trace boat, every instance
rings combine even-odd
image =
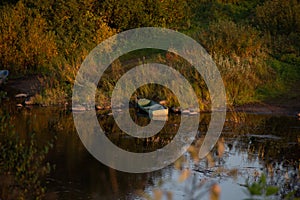
[[[7,70],[0,70],[0,86],[3,82],[4,83],[5,80],[9,74],[9,71]]]
[[[144,99],[139,99],[137,103],[139,108],[150,115],[150,117],[155,116],[167,116],[168,114],[168,108],[154,101],[148,99],[142,98]]]

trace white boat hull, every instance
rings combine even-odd
[[[146,112],[151,116],[167,116],[168,114],[168,108],[167,108],[164,106],[153,101],[152,101],[148,104],[150,105],[143,106],[138,103],[140,109],[141,109]],[[144,98],[143,100],[145,100]]]

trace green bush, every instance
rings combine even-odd
[[[300,5],[299,1],[295,0],[268,0],[263,5],[256,7],[256,22],[262,30],[269,31],[272,35],[283,34],[289,35],[292,32],[300,32]]]
[[[265,174],[262,174],[258,181],[251,184],[247,183],[246,188],[247,188],[247,192],[251,198],[249,199],[258,199],[256,198],[265,199],[271,199],[271,197],[274,197],[279,190],[280,189],[276,186],[268,185],[267,183],[267,179]]]
[[[123,30],[132,29],[132,28],[152,26],[165,27],[173,29],[180,29],[180,30],[188,28],[190,25],[190,21],[191,15],[190,8],[188,5],[188,1],[172,0],[157,0],[151,1],[143,0],[139,1],[127,0],[120,1],[116,0],[105,0],[102,4],[102,10],[105,11],[105,15],[107,18],[110,26],[116,28]]]
[[[272,51],[273,56],[279,58],[283,54],[290,54],[292,53],[298,56],[300,55],[300,5],[299,1],[295,0],[282,0],[284,1],[276,0],[268,0],[263,5],[256,7],[256,14],[254,23],[262,30],[269,35],[269,46]]]

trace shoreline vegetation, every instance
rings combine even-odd
[[[6,84],[2,86],[1,96],[5,96],[4,91],[8,93],[15,91],[14,96],[18,93],[24,93],[31,96],[31,103],[42,105],[56,105],[70,102],[74,80],[78,69],[87,55],[95,46],[111,36],[125,30],[141,27],[149,26],[170,28],[186,34],[200,43],[212,57],[221,73],[227,93],[227,105],[237,110],[280,113],[285,112],[300,112],[300,3],[296,0],[203,0],[199,1],[193,0],[179,1],[169,0],[141,1],[123,0],[119,1],[109,0],[100,1],[94,0],[60,0],[53,2],[26,0],[16,0],[0,2],[0,63],[1,69],[9,70],[10,75]],[[172,53],[153,49],[147,49],[128,53],[114,61],[101,78],[98,85],[96,97],[96,104],[101,107],[108,107],[113,89],[118,79],[132,67],[144,63],[157,62],[171,66],[177,70],[189,81],[198,97],[201,112],[209,110],[210,99],[208,90],[200,74],[182,58]],[[154,84],[140,87],[134,95],[140,96],[158,101],[165,100],[169,108],[178,106],[177,100],[170,90]]]

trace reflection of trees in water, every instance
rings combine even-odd
[[[160,132],[151,137],[145,138],[138,138],[128,135],[120,129],[113,119],[113,116],[101,116],[99,120],[100,125],[104,131],[106,135],[115,145],[128,151],[135,152],[150,152],[163,147],[168,144],[173,138],[176,134],[179,127],[180,121],[180,116],[173,116],[169,118],[165,125]],[[137,117],[134,114],[133,118],[134,122],[140,126],[145,126],[149,124],[150,120],[146,115],[144,116]]]
[[[262,161],[261,163],[264,167],[262,171],[267,175],[267,184],[279,186],[280,190],[280,194],[282,197],[288,193],[292,191],[296,191],[298,197],[300,196],[300,192],[299,185],[300,187],[299,176],[299,146],[294,144],[290,144],[286,141],[270,139],[266,139],[248,138],[250,142],[248,149],[248,155],[252,155],[253,159],[257,157]]]
[[[106,115],[102,115],[97,117],[100,125],[106,134],[109,139],[115,144],[120,147],[128,151],[135,152],[149,152],[154,151],[163,147],[170,143],[176,134],[180,126],[181,120],[181,115],[170,115],[165,125],[160,132],[151,137],[145,138],[136,138],[129,135],[122,131],[114,121],[113,116]],[[198,136],[199,136],[207,131],[207,125],[209,125],[210,115],[201,115],[200,117],[199,132]],[[147,115],[137,116],[136,113],[132,114],[132,118],[135,123],[141,126],[145,126],[149,124],[150,120]]]
[[[37,199],[43,197],[45,194],[45,178],[49,173],[51,168],[50,163],[45,161],[47,155],[53,144],[53,139],[40,144],[34,132],[27,133],[27,139],[22,139],[11,124],[14,119],[4,112],[6,111],[1,111],[0,120],[1,121],[0,132],[0,199]]]
[[[293,197],[300,197],[299,166],[299,147],[298,138],[300,134],[300,124],[296,119],[287,117],[279,117],[260,115],[252,115],[241,113],[228,113],[222,136],[208,155],[202,160],[198,160],[198,153],[204,138],[203,134],[200,135],[189,150],[192,159],[195,163],[193,169],[203,175],[213,180],[217,177],[230,177],[241,176],[248,179],[249,184],[259,181],[260,177],[263,173],[267,175],[267,184],[279,187],[278,197],[283,198],[290,192],[295,192]],[[236,168],[231,167],[230,159],[231,155],[237,155],[240,163],[235,166]]]
[[[220,140],[210,154],[211,158],[203,161],[207,163],[202,166],[208,169],[213,165],[218,167],[217,173],[231,176],[239,174],[244,176],[248,176],[250,182],[256,181],[258,175],[253,172],[260,171],[266,173],[268,178],[268,184],[276,185],[280,187],[281,194],[291,191],[299,182],[299,173],[296,169],[299,164],[299,143],[296,141],[299,136],[299,129],[293,128],[299,126],[299,122],[287,117],[282,118],[262,115],[251,115],[239,113],[229,113],[225,123],[222,136],[224,139],[224,151],[220,157]],[[56,143],[62,146],[61,142],[65,141],[68,156],[73,157],[74,161],[67,163],[65,157],[57,161],[61,166],[66,168],[70,176],[78,176],[78,174],[84,174],[79,170],[84,168],[86,165],[93,166],[93,169],[89,169],[87,173],[99,172],[88,177],[86,177],[86,187],[95,192],[99,182],[111,184],[105,184],[105,189],[101,190],[102,196],[108,196],[117,191],[118,194],[125,194],[129,191],[139,190],[146,187],[149,183],[161,180],[162,173],[166,173],[160,171],[153,174],[131,175],[118,172],[110,171],[109,168],[102,166],[97,168],[97,161],[88,159],[82,159],[86,153],[80,141],[76,135],[72,117],[72,115],[66,114],[61,114],[61,119],[50,124],[57,134],[65,135],[69,139],[62,139]],[[169,143],[177,132],[180,122],[180,116],[169,116],[167,123],[161,132],[152,137],[143,139],[138,139],[130,136],[120,130],[111,115],[104,115],[98,114],[98,120],[100,125],[109,139],[121,148],[134,152],[147,152],[155,150],[164,146]],[[232,153],[236,153],[244,156],[249,163],[259,160],[260,164],[263,165],[263,169],[245,170],[242,168],[225,170],[226,162]],[[210,114],[200,114],[199,133],[196,138],[201,143],[207,130],[210,120]],[[131,116],[135,122],[141,126],[147,125],[150,120],[145,116],[136,117],[135,113]],[[205,171],[207,175],[212,174],[211,170]],[[78,163],[75,169],[72,163]],[[89,122],[85,122],[87,127]],[[289,178],[285,178],[287,173]],[[56,154],[54,159],[57,160]]]
[[[223,135],[226,138],[228,147],[234,148],[236,152],[241,154],[246,152],[247,158],[251,163],[258,159],[263,168],[258,170],[267,175],[267,184],[271,185],[275,185],[279,187],[279,193],[281,197],[292,191],[295,191],[295,196],[300,197],[300,191],[299,173],[300,151],[298,139],[300,135],[300,126],[299,121],[292,117],[283,117],[260,115],[247,115],[241,114],[242,118],[241,123],[230,119],[237,118],[236,116],[228,118]],[[250,182],[257,181],[257,174],[253,173],[248,175]],[[235,112],[233,115],[237,115]]]
[[[48,124],[49,130],[57,135],[57,140],[54,145],[55,147],[49,154],[48,159],[55,163],[56,167],[55,171],[51,174],[51,178],[48,189],[50,193],[63,198],[67,198],[71,199],[80,197],[86,199],[88,193],[90,198],[95,199],[117,199],[133,193],[137,190],[141,190],[145,189],[147,185],[151,184],[161,177],[163,172],[159,171],[151,173],[139,174],[130,174],[117,171],[103,165],[89,154],[83,145],[77,134],[74,124],[73,117],[71,113],[60,111],[51,113],[56,116],[55,120],[51,119]],[[107,137],[113,142],[127,145],[130,147],[134,146],[135,139],[126,139],[125,134],[121,132],[114,122],[113,117],[106,114],[98,115],[99,123],[102,128],[106,130]],[[85,126],[89,126],[90,120],[85,121],[87,122],[82,122]]]
[[[292,118],[284,117],[280,118],[276,117],[261,115],[248,115],[241,113],[229,113],[226,120],[222,136],[226,139],[227,146],[230,150],[234,144],[236,151],[247,151],[250,160],[252,160],[253,155],[257,155],[262,159],[266,160],[271,159],[281,161],[289,159],[297,158],[299,151],[297,137],[300,133],[297,129],[290,128],[299,125],[298,121]],[[119,141],[118,144],[125,142],[125,140],[121,142],[122,139],[127,139],[128,145],[129,146],[135,143],[141,144],[141,146],[156,145],[152,147],[155,149],[161,144],[165,144],[169,142],[177,132],[180,121],[180,116],[170,116],[165,126],[160,133],[150,138],[142,139],[136,139],[127,135],[118,128],[117,124],[115,124],[112,116],[101,117],[100,124],[104,129],[107,134],[112,140]],[[199,133],[196,138],[203,137],[209,124],[210,118],[210,114],[202,114],[199,125]],[[141,126],[149,124],[149,119],[146,117],[135,118]]]
[[[36,189],[28,189],[28,195],[39,195],[35,192],[42,190],[33,183],[43,180],[44,175],[48,173],[45,159],[49,160],[57,166],[55,171],[51,174],[50,191],[63,191],[70,180],[83,184],[81,189],[83,198],[86,192],[97,197],[97,195],[110,197],[114,193],[121,196],[133,191],[143,189],[162,180],[162,175],[167,171],[159,171],[148,174],[133,175],[112,170],[100,164],[88,154],[77,135],[71,113],[60,110],[44,109],[33,109],[11,114],[10,123],[15,125],[14,130],[20,134],[19,141],[14,137],[3,137],[7,132],[5,126],[1,125],[1,141],[0,149],[3,150],[4,144],[9,144],[8,139],[13,145],[24,139],[33,142],[22,143],[22,147],[13,150],[17,156],[6,155],[12,158],[21,159],[22,152],[26,152],[27,161],[18,163],[27,163],[25,173],[28,173],[22,181],[34,181],[23,184],[12,182],[18,190],[23,189],[26,185]],[[248,176],[250,181],[256,181],[253,171],[265,172],[269,184],[280,186],[280,193],[284,194],[288,191],[292,191],[299,182],[299,144],[297,140],[300,134],[299,121],[293,118],[258,115],[249,115],[238,113],[229,113],[223,130],[224,146],[224,153],[220,147],[220,140],[210,154],[211,158],[205,160],[204,168],[209,169],[212,165],[223,168],[233,152],[243,156],[248,163],[259,161],[263,168],[251,170],[237,169],[239,174]],[[176,134],[180,124],[180,116],[171,115],[161,132],[152,137],[144,139],[137,139],[126,134],[119,129],[111,115],[99,115],[98,116],[100,125],[109,139],[121,148],[135,152],[148,152],[161,148],[169,143]],[[210,121],[210,114],[200,114],[199,134],[195,137],[199,141],[203,140]],[[133,115],[132,119],[143,127],[149,123],[149,118]],[[8,188],[13,173],[0,179],[1,188]],[[57,136],[57,140],[53,142],[54,148],[47,155],[44,145]],[[28,178],[33,171],[46,166],[40,173],[33,173],[39,178]],[[235,169],[229,169],[224,171],[216,171],[220,174],[234,174]],[[13,161],[6,162],[0,161],[0,168],[9,163],[13,163]],[[208,175],[213,174],[212,170],[202,170]],[[71,184],[68,189],[78,195],[71,187],[77,187]],[[32,138],[29,133],[34,131],[38,133]],[[40,188],[44,188],[43,182],[39,182]],[[1,193],[1,198],[8,194],[6,189],[6,194]],[[2,160],[4,156],[1,152],[0,156]],[[84,125],[89,125],[87,120]],[[5,171],[1,170],[1,176]]]

